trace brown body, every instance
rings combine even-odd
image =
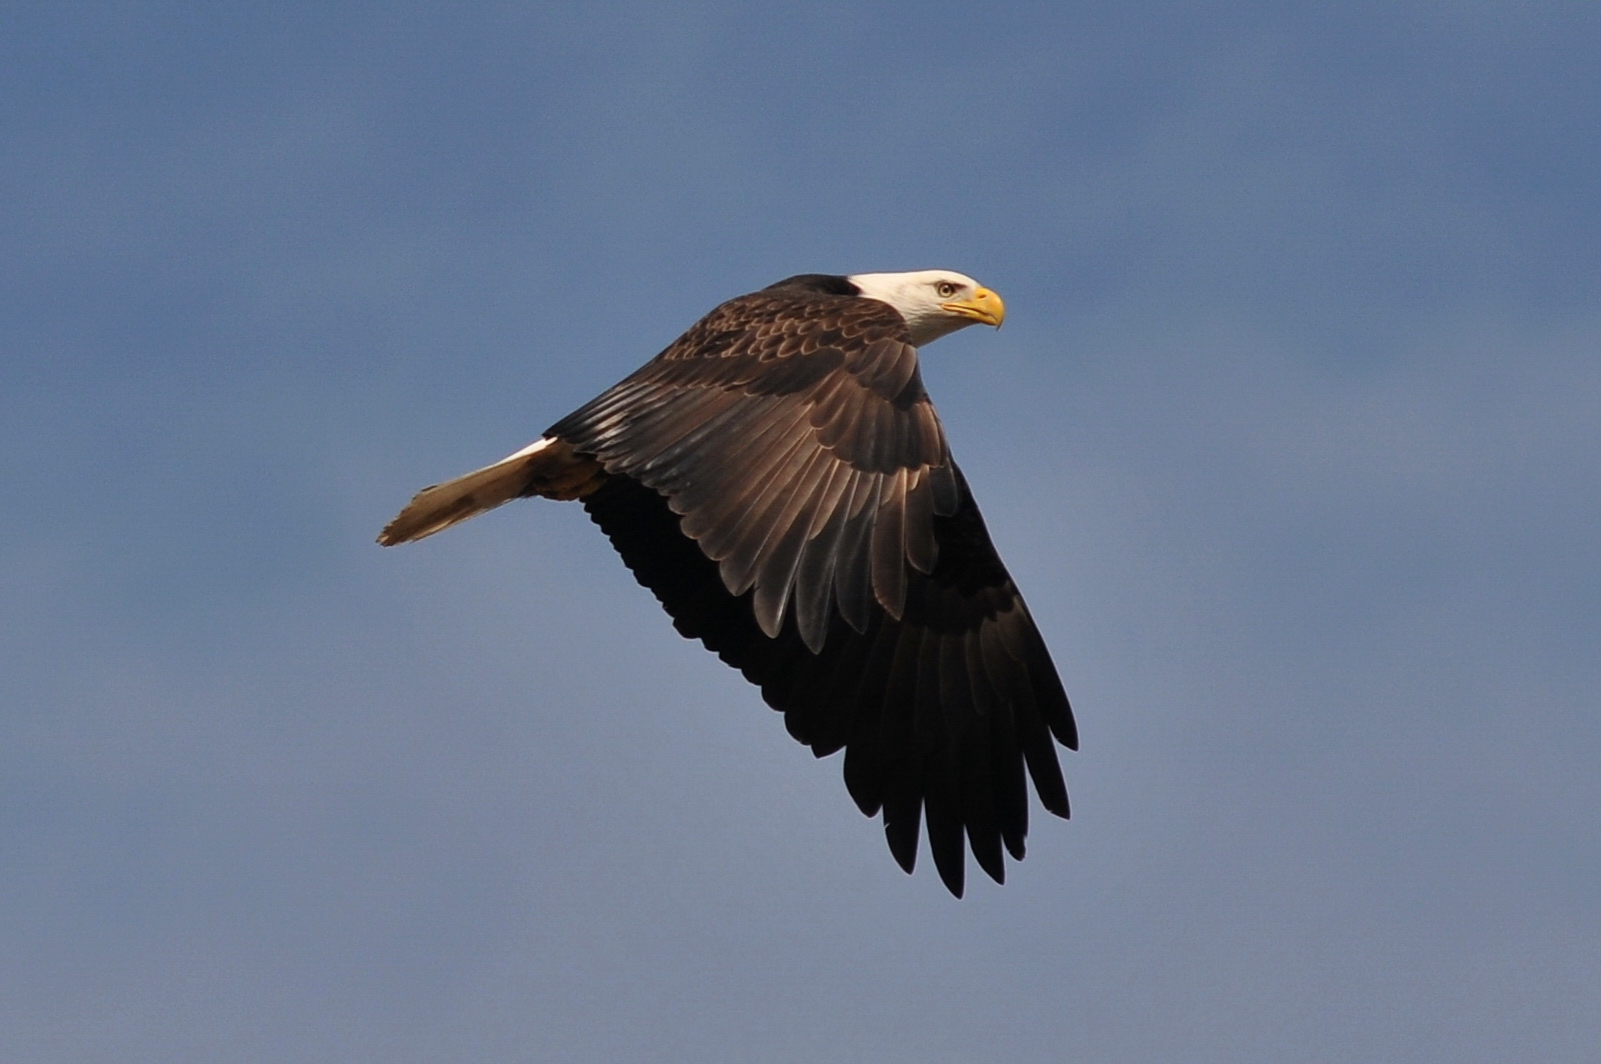
[[[549,429],[541,441],[494,465],[421,492],[379,537],[385,545],[420,538],[518,496],[580,499],[642,584],[656,595],[683,635],[698,639],[757,684],[793,734],[821,757],[844,748],[847,788],[868,816],[882,811],[890,850],[909,872],[915,860],[920,821],[926,819],[935,864],[953,894],[963,892],[963,836],[983,869],[1002,881],[1002,848],[1021,859],[1028,820],[1025,767],[1046,809],[1065,818],[1069,807],[1052,739],[1076,747],[1073,716],[1043,640],[993,546],[922,383],[907,321],[893,306],[848,291],[845,278],[802,277],[723,304],[645,366]]]

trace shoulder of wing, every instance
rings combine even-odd
[[[879,341],[911,342],[906,321],[891,307],[876,300],[814,292],[762,291],[735,298],[714,309],[657,356],[656,362],[672,362],[741,359],[768,361],[834,349],[846,357]]]

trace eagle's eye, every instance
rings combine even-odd
[[[936,282],[935,288],[937,295],[941,298],[947,299],[956,295],[960,289],[958,285],[952,282],[946,281]]]

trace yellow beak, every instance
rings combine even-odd
[[[939,304],[943,310],[984,324],[999,327],[1005,318],[1005,303],[998,294],[987,288],[979,287],[970,297],[964,300]]]

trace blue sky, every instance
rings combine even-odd
[[[0,673],[0,1058],[35,1061],[971,1061],[1585,1061],[1601,1035],[1598,809],[1601,465],[1601,18],[1592,4],[1391,4],[365,5],[22,4],[0,22]],[[381,551],[371,537],[414,489],[505,454],[651,355],[718,301],[792,274],[937,267],[969,272],[1007,297],[1006,329],[962,332],[925,352],[924,375],[996,539],[1045,632],[1080,717],[1083,752],[1064,755],[1075,819],[1036,817],[1027,861],[955,903],[928,868],[907,879],[844,792],[837,759],[816,763],[739,677],[678,636],[574,506],[518,504],[415,547]]]

